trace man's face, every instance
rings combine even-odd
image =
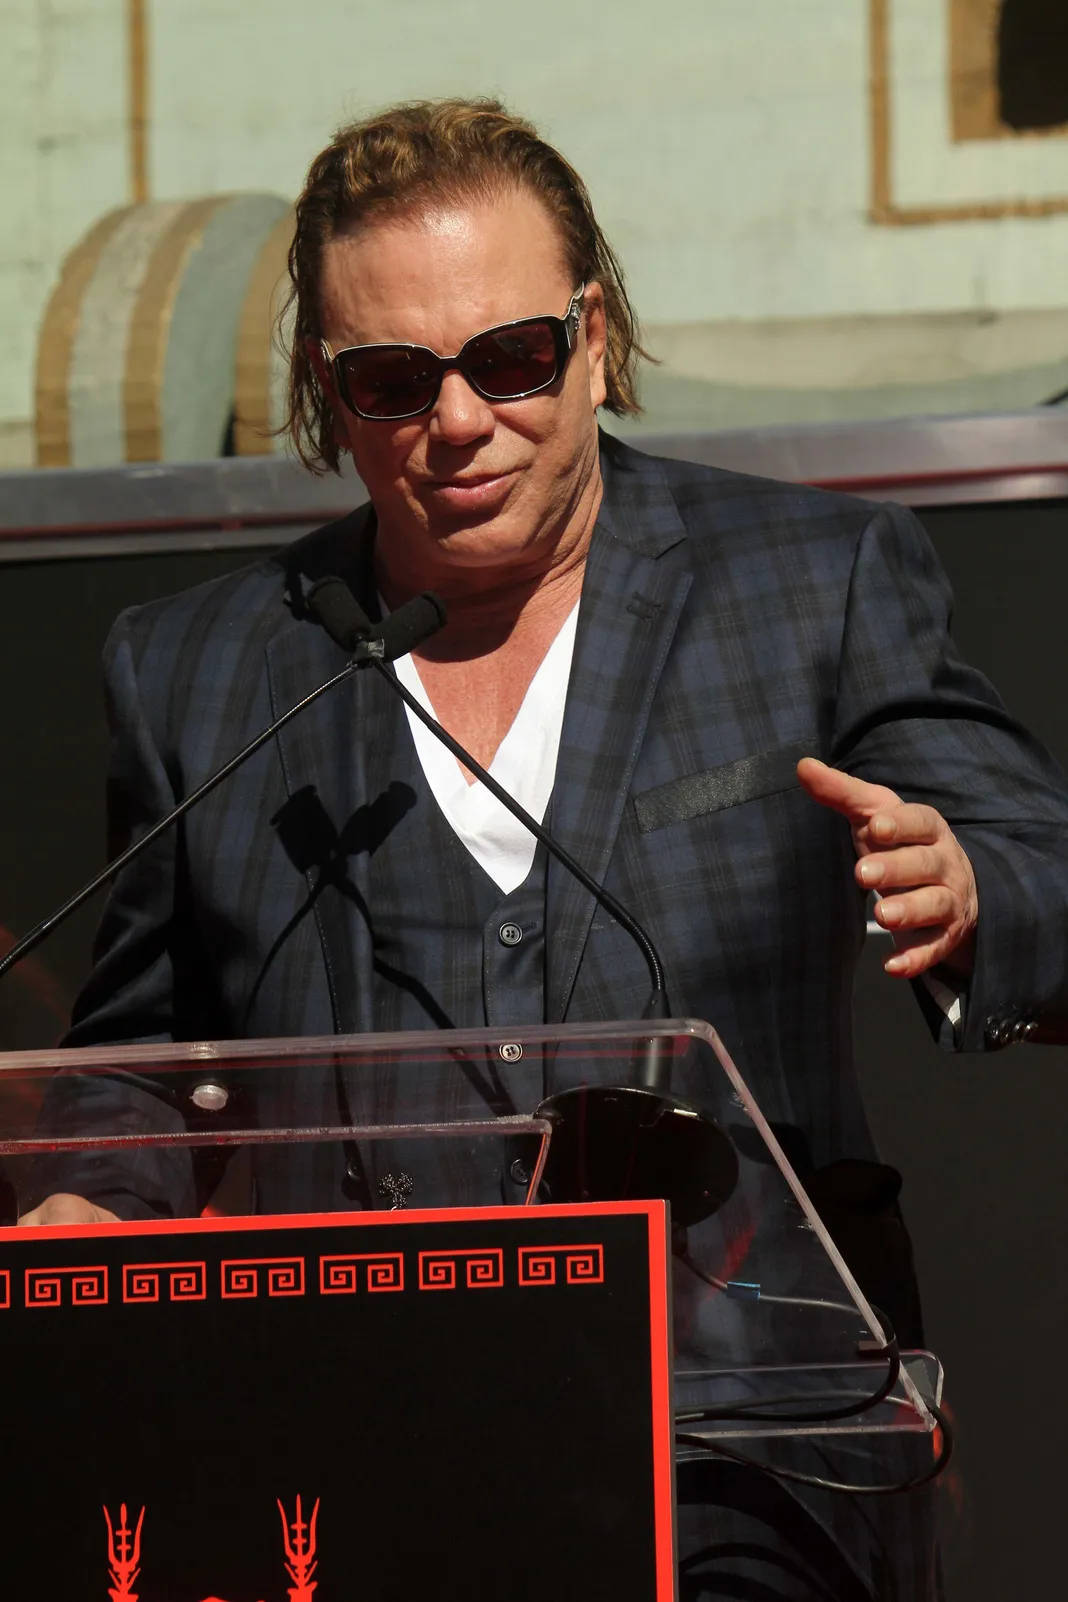
[[[588,288],[578,338],[563,375],[549,389],[522,400],[489,402],[475,392],[456,368],[446,372],[434,408],[419,417],[392,423],[358,418],[335,396],[338,439],[348,447],[379,516],[381,554],[387,568],[434,572],[444,564],[460,568],[512,566],[535,571],[569,548],[595,514],[599,488],[595,409],[604,400],[604,317],[600,286]],[[557,232],[538,200],[523,192],[508,192],[495,201],[436,207],[378,223],[326,247],[321,290],[323,336],[335,352],[348,346],[390,342],[418,343],[441,355],[454,355],[471,336],[497,324],[548,313],[562,317],[574,292]]]

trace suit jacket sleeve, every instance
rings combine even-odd
[[[118,876],[111,889],[96,940],[92,974],[77,1001],[66,1043],[72,1046],[213,1038],[218,1032],[210,973],[182,908],[186,890],[182,869],[184,831],[181,822],[169,829]],[[134,614],[120,616],[105,646],[105,676],[111,744],[108,784],[109,854],[118,853],[168,813],[180,797],[180,776],[170,772],[142,700],[132,641]]]
[[[171,828],[118,877],[110,892],[95,945],[93,972],[77,1001],[66,1043],[70,1047],[139,1042],[147,1044],[210,1034],[197,1029],[186,998],[199,992],[188,980],[192,958],[176,907],[176,861],[181,851],[179,832]],[[141,704],[130,639],[130,615],[124,614],[114,626],[104,651],[112,746],[108,785],[109,853],[117,853],[165,814],[177,799]],[[19,1206],[24,1211],[58,1189],[84,1195],[126,1217],[187,1216],[198,1210],[197,1183],[188,1151],[150,1147],[118,1156],[105,1150],[36,1159]],[[58,1129],[130,1135],[184,1128],[185,1121],[167,1084],[127,1075],[62,1075],[51,1082],[41,1115]]]
[[[972,862],[977,881],[979,909],[976,956],[959,1044],[966,1051],[1001,1045],[1013,1024],[1068,1014],[1068,787],[1057,765],[1038,742],[1010,716],[987,680],[956,658],[949,638],[952,594],[925,532],[907,511],[889,506],[876,510],[858,541],[844,623],[831,761],[862,778],[893,787],[904,799],[932,804],[946,818]]]

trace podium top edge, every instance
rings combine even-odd
[[[714,1048],[719,1038],[712,1025],[700,1019],[678,1018],[658,1020],[631,1019],[550,1025],[421,1031],[179,1042],[152,1041],[0,1052],[0,1077],[30,1075],[62,1069],[131,1071],[153,1066],[203,1068],[219,1063],[255,1065],[267,1058],[276,1063],[297,1063],[303,1059],[378,1057],[385,1055],[448,1054],[469,1049],[497,1048],[514,1043],[522,1046],[573,1045],[583,1041],[603,1043],[673,1038],[699,1039]]]

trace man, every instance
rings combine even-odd
[[[1068,960],[1067,801],[1056,769],[947,644],[948,591],[921,531],[903,511],[643,456],[597,434],[596,410],[634,411],[635,332],[618,269],[575,172],[528,127],[489,102],[405,106],[343,131],[310,170],[290,259],[296,299],[290,422],[305,461],[321,469],[350,451],[372,503],[274,560],[121,619],[109,645],[109,684],[116,730],[113,784],[121,827],[138,832],[343,660],[306,612],[310,581],[340,571],[371,613],[433,588],[446,600],[449,621],[399,671],[456,737],[529,800],[560,840],[650,928],[664,959],[673,1013],[713,1019],[773,1122],[791,1133],[810,1170],[873,1155],[851,1065],[849,999],[869,888],[897,947],[889,973],[932,982],[942,1037],[982,1050],[987,1026],[1063,1010]],[[585,892],[472,790],[457,765],[422,746],[381,680],[364,674],[305,714],[118,881],[104,920],[98,964],[77,1009],[71,1043],[343,1032],[636,1016],[648,989],[639,953]],[[132,1172],[104,1159],[31,1213],[27,1223],[184,1209],[196,1203],[167,1167]],[[352,1179],[332,1146],[266,1156],[256,1175],[263,1210],[353,1205]],[[115,1092],[105,1082],[83,1088],[87,1124]]]

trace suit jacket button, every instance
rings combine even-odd
[[[984,1042],[988,1049],[1000,1049],[1007,1045],[1012,1038],[1013,1021],[1012,1017],[1000,1017],[992,1015],[986,1019],[984,1027]]]

